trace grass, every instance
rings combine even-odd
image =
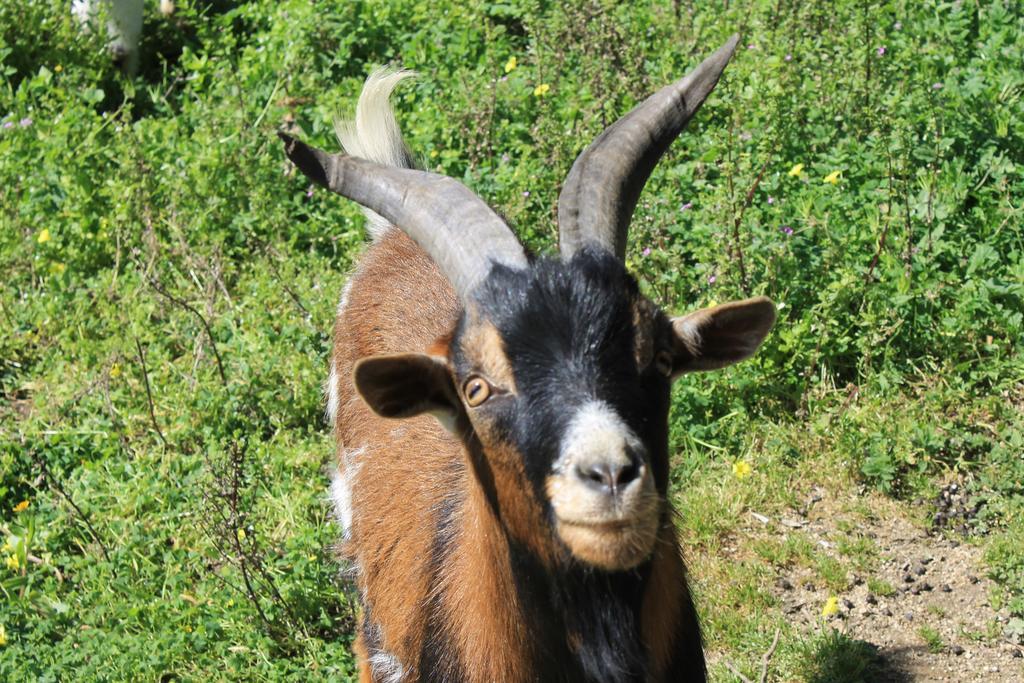
[[[939,633],[934,628],[927,626],[922,626],[917,630],[918,635],[925,644],[931,653],[936,654],[943,652],[946,647]]]
[[[353,601],[331,558],[336,535],[324,500],[332,448],[320,397],[335,303],[365,239],[357,207],[311,188],[286,165],[274,132],[283,127],[320,146],[332,146],[332,117],[350,108],[368,71],[397,59],[422,74],[395,99],[410,144],[429,168],[461,179],[503,211],[531,248],[553,249],[556,188],[583,145],[648,92],[679,76],[738,29],[744,40],[722,83],[655,172],[638,206],[626,260],[646,291],[673,312],[763,293],[780,303],[780,322],[757,358],[727,371],[686,377],[673,391],[672,491],[717,680],[730,680],[723,658],[753,674],[777,627],[782,631],[771,674],[781,680],[868,681],[882,666],[873,647],[826,626],[804,633],[791,624],[771,589],[781,572],[797,568],[814,584],[838,593],[856,573],[880,596],[893,588],[870,576],[879,559],[857,525],[875,514],[866,499],[878,496],[900,515],[927,526],[941,487],[957,481],[980,508],[968,525],[1007,615],[1024,618],[1024,363],[1019,352],[1024,333],[1024,157],[1024,9],[1006,2],[795,3],[748,0],[721,5],[601,2],[421,3],[399,0],[330,5],[287,0],[180,2],[173,18],[147,14],[141,73],[129,81],[111,68],[98,34],[81,35],[58,0],[0,5],[0,477],[0,676],[3,680],[213,678],[256,680],[352,678]],[[834,552],[826,552],[798,527],[777,535],[752,517],[791,518],[819,493],[838,505]]]

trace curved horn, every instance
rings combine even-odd
[[[714,87],[735,49],[739,37],[736,33],[717,51],[684,78],[660,90],[605,130],[576,160],[567,177],[559,198],[558,215],[561,255],[567,260],[586,243],[593,243],[624,259],[629,224],[640,194],[653,169],[670,144],[680,133]]]
[[[343,154],[330,154],[311,147],[279,131],[288,157],[312,181],[350,199],[379,214],[407,234],[432,258],[449,280],[462,301],[466,301],[477,285],[487,276],[493,264],[498,263],[517,269],[525,268],[528,264],[523,248],[504,221],[482,200],[466,187],[452,178],[419,170],[389,167]]]

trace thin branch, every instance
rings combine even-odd
[[[106,561],[112,565],[108,551],[98,532],[92,524],[87,515],[78,506],[57,479],[52,476],[46,463],[38,453],[34,450],[30,450],[31,456],[41,471],[44,478],[51,488],[58,492],[73,509],[84,523],[95,541],[99,546],[102,553]],[[110,571],[116,575],[112,566]]]
[[[169,448],[168,443],[161,430],[156,417],[154,407],[145,359],[144,352],[139,341],[135,338],[135,343],[138,357],[141,364],[148,405],[149,414],[154,428],[165,449]]]
[[[757,683],[766,683],[768,676],[768,668],[772,657],[778,645],[780,636],[780,629],[776,629],[772,642],[768,650],[762,655],[761,664],[761,672]],[[730,662],[726,661],[725,666],[743,683],[754,683],[751,679],[746,676],[736,669]]]
[[[749,286],[739,232],[743,217],[746,211],[752,203],[755,194],[761,182],[772,159],[774,152],[774,148],[768,154],[757,176],[747,192],[739,211],[735,215],[733,229],[733,240],[741,277],[741,283],[745,294],[749,294]]]
[[[747,677],[735,668],[730,662],[726,661],[725,665],[730,671],[734,675],[741,680],[742,683],[753,683],[753,681]]]
[[[871,262],[868,272],[865,279],[865,284],[870,283],[881,254],[884,249],[888,232],[891,225],[894,210],[893,203],[893,190],[892,159],[890,154],[888,161],[888,195],[889,197],[886,221],[876,250]]]
[[[768,675],[768,668],[772,657],[778,645],[780,636],[780,629],[777,628],[774,635],[771,645],[762,657],[762,665],[761,674],[759,679],[759,683],[766,683]]]
[[[195,308],[186,302],[172,295],[168,292],[152,277],[147,277],[148,282],[155,291],[174,303],[190,312],[198,318],[203,326],[208,337],[216,362],[218,370],[222,383],[227,387],[227,380],[221,357],[217,348],[216,342],[209,324],[204,316]]]

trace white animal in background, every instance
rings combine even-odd
[[[143,25],[144,0],[73,0],[72,5],[72,13],[87,31],[105,21],[107,33],[110,39],[108,46],[115,61],[127,74],[132,75],[139,69],[139,48]],[[159,0],[159,11],[164,16],[171,16],[175,10],[174,0]]]

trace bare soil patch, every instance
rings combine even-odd
[[[882,580],[896,590],[890,595],[875,595],[869,588],[868,576],[851,576],[851,586],[839,595],[839,612],[827,619],[828,625],[876,649],[883,671],[877,680],[1024,682],[1024,648],[1002,635],[1008,615],[993,609],[988,598],[994,584],[985,577],[981,549],[971,543],[931,535],[904,517],[898,505],[877,497],[865,501],[872,514],[851,513],[824,496],[800,514],[763,524],[768,534],[806,534],[817,550],[837,557],[838,520],[856,524],[857,530],[874,543],[879,562],[870,576],[876,589]],[[782,571],[774,589],[785,612],[794,623],[809,632],[822,627],[822,607],[831,594],[809,569],[792,567]]]

